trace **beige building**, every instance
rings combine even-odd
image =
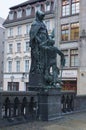
[[[56,43],[58,47],[62,50],[65,56],[66,63],[64,69],[63,67],[62,79],[64,84],[63,86],[63,90],[75,90],[79,96],[80,95],[86,94],[86,12],[86,1],[84,0],[56,0],[56,36]]]
[[[4,83],[3,90],[8,91],[24,91],[28,90],[29,74],[30,67],[31,61],[30,51],[29,42],[29,32],[31,24],[32,23],[35,16],[35,12],[40,9],[44,11],[46,15],[45,19],[45,23],[49,32],[50,33],[54,27],[54,18],[53,11],[54,1],[52,0],[46,0],[42,1],[38,0],[30,0],[16,6],[10,8],[10,11],[7,18],[4,23],[4,27],[6,28],[5,37],[5,48],[4,71]]]

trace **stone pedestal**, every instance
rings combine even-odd
[[[51,88],[46,91],[43,91],[39,93],[38,97],[39,101],[39,110],[38,111],[39,119],[43,121],[53,120],[58,118],[61,117],[61,93],[59,89],[57,88]]]
[[[0,93],[0,119],[2,119],[2,95]]]
[[[43,88],[43,75],[41,74],[34,74],[30,73],[29,78],[29,91],[38,91]]]

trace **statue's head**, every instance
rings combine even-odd
[[[39,19],[37,20],[42,21],[43,20],[45,15],[44,12],[43,12],[39,10],[37,10],[36,15],[36,19]]]

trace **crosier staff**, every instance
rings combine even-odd
[[[63,68],[65,65],[65,58],[63,53],[62,52],[61,61],[61,70],[60,68],[61,71],[60,76],[59,80],[60,78],[60,83],[63,83],[61,82],[62,78],[62,72]]]

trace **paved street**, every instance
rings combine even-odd
[[[82,113],[73,114],[71,115],[67,115],[64,117],[58,120],[46,122],[35,122],[18,125],[4,128],[1,128],[0,130],[86,130],[86,112],[82,112]]]

